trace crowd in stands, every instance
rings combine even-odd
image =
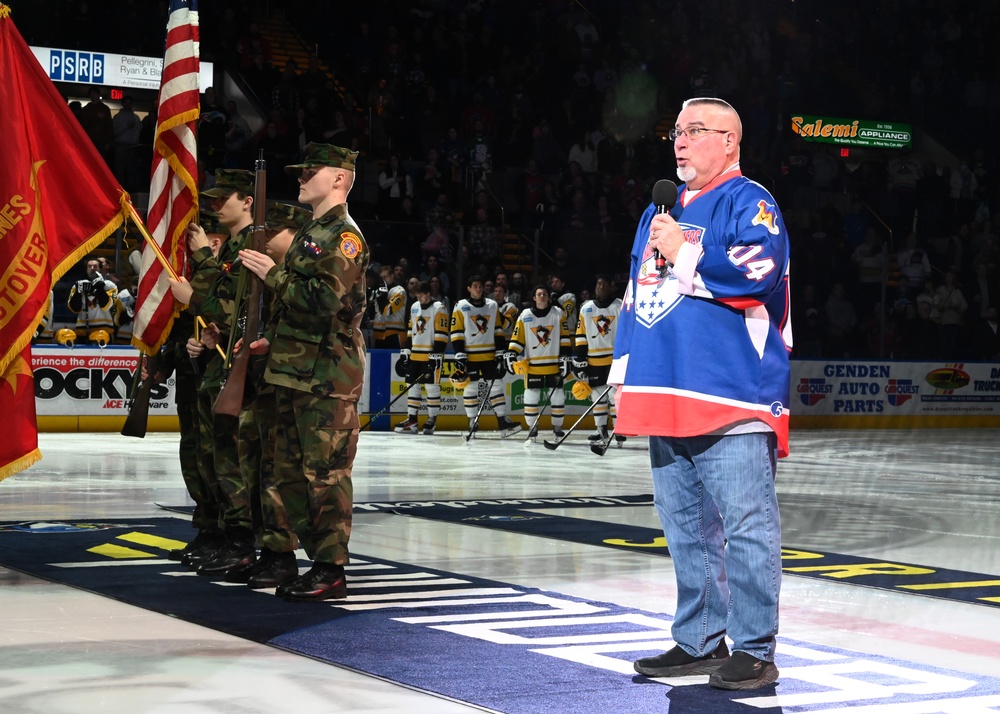
[[[998,158],[989,142],[1000,116],[1000,67],[989,48],[1000,27],[1000,2],[884,0],[873,15],[870,3],[846,0],[835,8],[776,0],[546,2],[535,0],[375,0],[350,4],[290,0],[281,4],[227,0],[202,6],[202,55],[240,74],[253,89],[270,121],[253,137],[232,105],[205,96],[202,144],[206,167],[263,147],[280,164],[311,140],[356,148],[377,166],[377,190],[372,201],[351,200],[380,263],[404,267],[402,278],[438,275],[441,291],[452,302],[462,297],[460,274],[518,274],[527,282],[558,272],[572,291],[591,290],[595,272],[626,276],[632,233],[656,180],[673,175],[672,147],[656,126],[670,128],[683,98],[716,95],[731,101],[743,118],[742,170],[775,194],[791,233],[795,355],[802,358],[997,359],[995,311],[1000,302]],[[100,41],[101,49],[155,55],[162,40],[166,2],[140,14],[138,0],[115,3],[114,24],[142,15],[127,31],[109,31],[90,2],[64,0],[70,21],[29,43],[69,47]],[[833,145],[808,142],[791,131],[791,116],[796,113],[911,123],[916,137],[910,150],[851,149],[846,157]],[[275,67],[270,47],[257,22],[268,8],[293,25],[319,54],[306,66]],[[533,270],[505,264],[504,239],[509,232],[523,236],[540,257]]]

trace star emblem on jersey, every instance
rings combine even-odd
[[[669,269],[662,277],[657,274],[655,266],[655,258],[648,247],[636,281],[633,305],[637,321],[646,328],[651,327],[670,312],[680,301],[683,297],[677,293],[678,281],[675,275]]]
[[[551,336],[551,328],[547,326],[532,327],[531,330],[534,334],[537,340],[537,345],[543,347],[549,344]]]

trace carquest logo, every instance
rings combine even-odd
[[[103,84],[105,77],[105,55],[101,53],[82,52],[63,50],[50,50],[48,72],[51,80],[56,81],[81,82],[86,83]]]

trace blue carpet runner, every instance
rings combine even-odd
[[[730,714],[750,713],[959,714],[1000,711],[1000,679],[966,674],[780,638],[777,661],[781,674],[778,684],[753,692],[723,692],[708,688],[703,677],[659,681],[634,674],[631,660],[670,648],[670,617],[576,597],[356,554],[348,571],[350,598],[334,603],[291,604],[274,597],[271,591],[255,591],[194,575],[164,555],[192,534],[186,523],[172,517],[138,520],[0,524],[0,565],[198,624],[500,712],[523,714],[646,712]]]

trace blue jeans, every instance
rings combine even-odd
[[[672,628],[673,641],[690,654],[698,657],[713,652],[726,635],[733,641],[733,651],[744,651],[759,659],[773,661],[778,623],[778,608],[781,574],[780,522],[775,488],[776,438],[771,432],[683,438],[650,436],[649,441],[655,504],[674,563],[678,591],[676,613]]]

